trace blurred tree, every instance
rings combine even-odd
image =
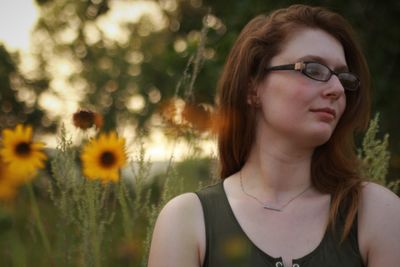
[[[189,56],[195,52],[199,39],[204,11],[191,5],[182,4],[182,8],[193,14],[187,14],[181,18],[189,19],[187,24],[182,22],[173,1],[159,5],[151,5],[151,1],[147,1],[148,5],[161,14],[161,21],[156,21],[151,17],[158,14],[143,14],[137,21],[131,22],[127,21],[110,27],[119,27],[120,34],[114,39],[110,38],[100,26],[101,21],[110,12],[109,1],[74,1],[60,0],[56,1],[37,1],[41,6],[41,14],[34,35],[38,40],[36,49],[47,69],[51,69],[51,65],[57,62],[58,58],[69,60],[74,67],[73,73],[67,78],[72,88],[64,89],[72,91],[78,87],[82,96],[81,107],[90,108],[105,114],[105,130],[114,128],[122,122],[133,124],[145,131],[148,129],[150,118],[156,113],[160,102],[175,96],[176,85],[182,74]],[[210,103],[213,99],[213,85],[207,91],[198,93]],[[138,1],[125,1],[121,4],[130,3],[134,6]],[[183,96],[184,92],[178,93]]]
[[[51,131],[55,131],[55,126],[46,116],[40,108],[38,104],[38,97],[48,86],[48,80],[44,78],[38,79],[33,79],[29,78],[20,71],[18,67],[19,61],[19,53],[10,54],[3,45],[0,44],[0,130],[9,127],[13,127],[18,123],[25,123],[35,125],[40,125],[41,130]]]

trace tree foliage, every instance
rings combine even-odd
[[[48,80],[44,78],[34,79],[30,79],[20,72],[18,65],[19,59],[18,54],[10,54],[3,45],[0,45],[0,126],[0,130],[4,129],[8,127],[13,127],[18,122],[22,123],[27,122],[34,125],[41,125],[41,129],[50,130],[54,129],[54,123],[51,123],[46,117],[43,111],[39,108],[37,95],[48,88]]]

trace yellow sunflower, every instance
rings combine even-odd
[[[115,182],[119,180],[119,169],[124,166],[126,162],[125,141],[123,138],[119,138],[115,132],[112,132],[108,134],[102,134],[96,139],[92,140],[84,146],[81,154],[81,158],[83,166],[83,175],[90,179],[99,179],[105,182],[110,181]]]
[[[25,126],[18,124],[14,130],[7,129],[3,130],[3,136],[2,145],[0,151],[0,155],[2,156],[3,160],[8,166],[9,170],[13,175],[13,176],[26,181],[32,178],[36,175],[37,169],[45,168],[45,161],[47,158],[43,151],[44,144],[32,141],[32,128],[29,126]]]

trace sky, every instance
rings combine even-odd
[[[0,43],[4,43],[9,50],[14,50],[27,51],[29,48],[30,35],[33,28],[38,17],[38,8],[34,0],[2,0],[0,11]],[[115,24],[123,20],[129,20],[133,21],[138,19],[141,13],[148,12],[152,13],[152,17],[156,24],[160,24],[161,23],[160,13],[154,8],[154,4],[149,3],[145,1],[135,1],[134,4],[122,1],[116,1],[109,3],[116,12],[110,12],[106,19],[101,19],[100,23],[107,36],[118,39],[123,35]],[[112,36],[116,34],[119,36]]]
[[[8,50],[14,51],[16,50],[25,51],[29,49],[30,33],[33,28],[37,18],[38,11],[35,4],[33,0],[3,0],[0,10],[0,43],[2,43],[6,46]]]

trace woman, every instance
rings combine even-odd
[[[149,260],[149,267],[179,267],[206,266],[210,267],[237,266],[311,266],[360,267],[400,266],[400,200],[396,195],[379,185],[365,182],[359,172],[359,162],[354,151],[353,138],[354,132],[365,128],[369,119],[369,75],[366,63],[349,25],[341,16],[323,8],[296,5],[273,12],[270,16],[257,16],[244,28],[230,53],[219,84],[219,107],[221,119],[219,137],[219,146],[222,182],[197,192],[180,195],[169,202],[161,212],[155,226]]]

